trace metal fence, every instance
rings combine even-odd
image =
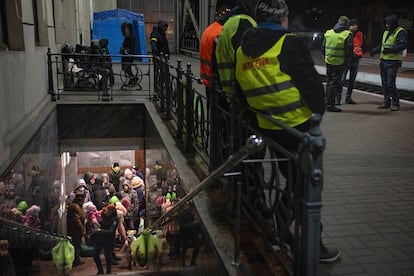
[[[153,79],[151,75],[152,69],[152,56],[148,55],[128,55],[134,61],[126,62],[113,62],[125,56],[119,55],[110,55],[79,53],[78,52],[68,53],[52,53],[49,48],[47,54],[48,78],[48,92],[51,96],[52,101],[60,100],[62,97],[71,98],[78,100],[87,99],[96,99],[102,101],[111,101],[115,97],[127,99],[138,99],[136,98],[149,99],[152,97],[151,91],[153,90],[151,80]]]
[[[292,275],[317,275],[320,244],[320,221],[321,197],[323,182],[323,168],[322,159],[325,142],[320,130],[321,116],[314,114],[311,119],[311,129],[307,132],[301,132],[271,118],[267,118],[299,141],[297,150],[289,150],[276,141],[260,132],[250,118],[257,112],[239,104],[236,97],[229,102],[223,91],[213,87],[209,99],[204,91],[197,91],[194,87],[195,82],[200,83],[200,78],[192,73],[190,63],[184,69],[179,59],[175,66],[165,57],[155,57],[154,64],[155,99],[159,101],[160,112],[165,120],[169,120],[174,127],[173,134],[184,152],[198,153],[210,168],[210,176],[200,184],[202,189],[215,178],[223,178],[232,188],[232,197],[237,215],[237,201],[241,202],[240,207],[245,217],[249,217],[264,238],[272,248],[278,248],[275,255],[283,264],[285,271]],[[264,138],[265,146],[257,153],[253,153],[239,162],[234,163],[234,156],[239,156],[244,143],[251,135]],[[240,237],[241,229],[236,227],[236,242]],[[184,200],[190,200],[196,193],[190,193]],[[222,167],[227,168],[230,162],[232,168],[223,172]],[[235,261],[237,261],[239,252],[235,252]]]

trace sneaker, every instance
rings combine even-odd
[[[384,104],[382,105],[377,107],[377,109],[390,109],[391,106],[389,105]]]
[[[346,101],[347,104],[356,104],[356,102],[351,99],[353,98],[347,98]]]
[[[392,106],[391,109],[391,111],[399,111],[400,109],[400,107],[398,106]]]
[[[325,109],[329,112],[341,112],[342,110],[338,108],[333,105],[331,106],[327,106],[327,109]]]
[[[326,247],[325,245],[321,244],[320,247],[320,251],[319,262],[322,263],[332,263],[338,260],[340,254],[339,250],[335,247]]]

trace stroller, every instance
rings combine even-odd
[[[107,53],[107,49],[108,39],[102,39],[99,41],[93,40],[90,47],[77,44],[75,50],[70,44],[65,43],[62,49],[62,53],[66,54],[62,58],[64,66],[64,85],[65,89],[86,90],[98,90],[101,86],[102,76],[105,71],[109,77],[109,84],[112,88],[113,82],[113,75],[111,78],[112,66],[111,60]],[[102,49],[100,45],[106,46]]]

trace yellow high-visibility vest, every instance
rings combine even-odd
[[[332,29],[330,29],[324,34],[325,38],[325,63],[332,65],[341,65],[345,63],[345,42],[347,38],[351,32],[349,30],[345,30],[341,32],[337,33]]]
[[[291,81],[291,76],[281,71],[280,66],[279,56],[285,39],[287,35],[285,33],[277,42],[274,46],[260,56],[254,59],[245,55],[240,46],[237,50],[236,55],[236,78],[243,91],[243,92],[250,107],[263,113],[270,115],[275,119],[280,121],[292,127],[302,124],[310,118],[312,112],[303,102],[299,91]],[[281,128],[258,114],[257,119],[260,128],[267,129],[276,130]]]
[[[387,38],[389,31],[387,30],[383,33],[382,44],[380,56],[380,59],[387,60],[398,60],[402,61],[403,60],[403,56],[402,52],[397,53],[393,53],[383,54],[384,47],[385,48],[389,48],[393,47],[397,45],[397,36],[400,31],[405,31],[405,29],[401,27],[397,27],[389,36],[388,38]]]

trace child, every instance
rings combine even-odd
[[[83,208],[85,213],[85,234],[86,244],[91,245],[93,244],[93,241],[91,240],[91,236],[93,232],[93,229],[99,229],[100,227],[100,223],[102,220],[101,211],[98,211],[95,205],[90,201],[83,204]]]
[[[100,223],[102,220],[101,211],[98,211],[95,205],[90,201],[83,204],[83,208],[85,212],[85,215],[86,223],[90,223],[93,228],[97,229],[100,227]]]

